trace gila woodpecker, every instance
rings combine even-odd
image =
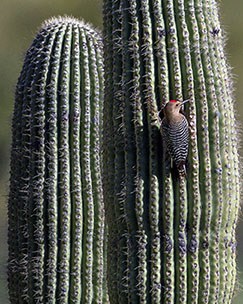
[[[170,100],[166,105],[163,110],[164,116],[161,123],[161,130],[162,136],[166,146],[166,153],[171,157],[174,162],[179,174],[179,177],[186,177],[186,170],[185,166],[188,153],[188,147],[189,135],[188,122],[186,118],[180,111],[183,104],[189,100],[186,100],[182,102],[175,100]]]

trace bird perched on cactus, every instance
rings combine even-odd
[[[186,177],[186,168],[185,166],[188,153],[188,145],[189,135],[188,122],[185,116],[181,113],[181,109],[182,105],[186,103],[188,100],[182,101],[174,100],[170,100],[166,105],[163,110],[164,116],[161,123],[161,128],[160,128],[164,142],[166,146],[166,158],[170,157],[174,162],[179,174],[179,177]]]

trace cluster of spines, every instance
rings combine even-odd
[[[237,144],[232,96],[232,84],[230,72],[224,52],[224,42],[218,16],[218,8],[214,0],[155,0],[151,1],[123,0],[117,1],[105,0],[104,5],[106,102],[104,116],[105,134],[104,139],[105,145],[104,154],[106,167],[104,168],[105,198],[107,205],[107,220],[110,228],[108,248],[108,255],[112,261],[112,272],[108,273],[108,280],[111,284],[111,303],[156,303],[160,302],[173,303],[230,303],[233,295],[236,274],[235,257],[235,232],[239,203],[239,178]],[[190,98],[186,111],[186,116],[189,122],[190,136],[188,162],[189,166],[187,179],[179,182],[173,173],[168,176],[165,172],[157,114],[163,104],[171,98],[180,100]]]
[[[104,277],[104,212],[101,176],[100,143],[101,138],[103,89],[102,42],[99,34],[88,25],[76,19],[66,17],[49,20],[42,27],[33,42],[26,55],[22,71],[17,84],[15,107],[13,121],[13,139],[11,161],[11,173],[9,203],[9,268],[8,273],[10,303],[107,303],[106,284]]]

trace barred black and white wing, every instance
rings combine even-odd
[[[163,118],[161,125],[161,132],[164,140],[166,144],[167,150],[175,164],[178,170],[180,175],[186,175],[185,165],[188,153],[188,147],[189,135],[188,124],[187,120],[185,116],[181,114],[181,118],[178,122],[168,123],[165,117],[164,120]]]

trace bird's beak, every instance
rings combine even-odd
[[[189,99],[182,101],[181,104],[182,105],[188,102],[190,99]]]

